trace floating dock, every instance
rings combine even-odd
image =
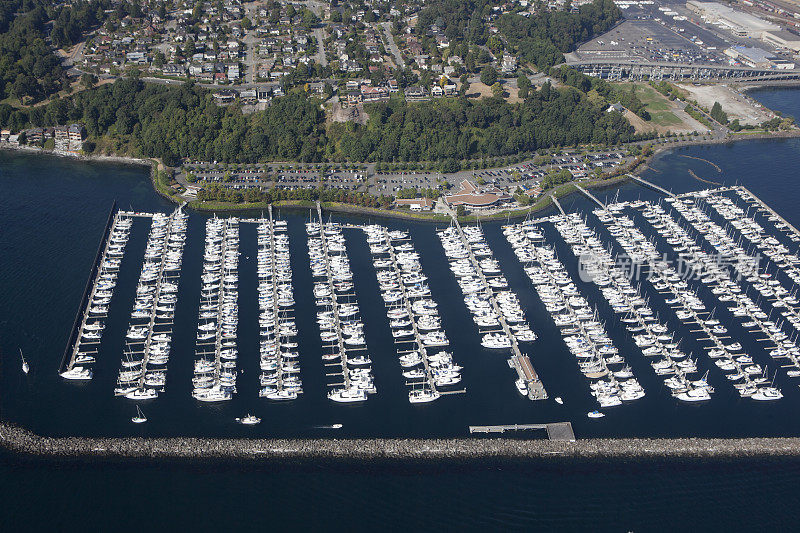
[[[487,425],[477,426],[469,426],[469,430],[470,434],[479,433],[503,433],[510,431],[546,430],[547,434],[549,440],[574,442],[576,440],[571,422],[560,422],[556,423],[536,424]]]

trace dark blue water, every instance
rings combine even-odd
[[[353,229],[345,232],[379,392],[363,405],[342,407],[328,402],[310,291],[304,229],[305,213],[279,213],[290,225],[304,396],[292,404],[269,404],[257,399],[257,336],[244,318],[255,311],[254,253],[254,228],[242,225],[240,367],[244,369],[236,399],[223,406],[197,405],[189,396],[199,282],[204,216],[191,214],[166,393],[143,407],[151,420],[143,427],[131,427],[132,403],[111,396],[148,227],[143,220],[133,228],[93,381],[82,386],[64,382],[55,374],[111,202],[143,211],[170,210],[171,206],[153,194],[145,172],[136,167],[81,162],[0,152],[0,363],[0,407],[3,416],[41,433],[57,435],[210,435],[327,436],[313,425],[341,422],[345,427],[338,436],[464,436],[468,424],[571,420],[578,436],[697,436],[800,435],[800,391],[788,381],[778,383],[787,397],[764,406],[738,399],[713,367],[710,378],[718,390],[711,402],[701,406],[677,405],[623,332],[613,326],[608,329],[648,393],[645,399],[612,412],[598,424],[584,417],[595,406],[587,388],[500,231],[500,224],[485,224],[486,236],[540,339],[528,351],[550,394],[564,397],[565,405],[523,400],[513,388],[513,374],[502,355],[483,350],[431,225],[389,221],[388,226],[410,229],[440,308],[456,359],[464,368],[465,393],[422,406],[409,406],[363,234]],[[749,526],[760,529],[789,526],[787,510],[796,502],[797,463],[708,465],[703,463],[493,466],[393,469],[383,466],[352,468],[311,465],[283,470],[171,465],[62,465],[25,461],[0,455],[0,486],[4,487],[0,518],[14,530],[58,524],[64,529],[81,522],[103,528],[176,527],[195,527],[298,526],[342,524],[368,530],[387,520],[422,528],[503,527],[532,523],[545,528],[673,529]],[[676,192],[708,187],[689,175],[688,168],[707,180],[744,184],[794,224],[798,224],[800,140],[792,139],[684,149],[658,157],[644,177]],[[786,114],[800,116],[799,91],[783,90],[752,93]],[[633,184],[597,194],[602,198],[657,199],[657,193]],[[247,411],[260,415],[263,423],[253,429],[236,426],[231,420]],[[34,371],[25,379],[18,370],[17,348],[22,347]],[[575,195],[562,202],[567,210],[591,210],[589,201]],[[585,286],[587,297],[602,310],[600,294]],[[723,168],[721,174],[708,164],[682,155],[708,159]],[[551,233],[566,264],[571,255]],[[136,498],[144,500],[149,514],[142,514]]]

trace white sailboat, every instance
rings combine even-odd
[[[143,413],[138,405],[136,406],[137,410],[137,416],[131,418],[131,422],[138,424],[143,423],[147,421],[147,419]]]
[[[28,364],[23,355],[21,348],[20,349],[20,353],[22,364],[22,370],[24,374],[28,374],[30,370],[29,364]]]

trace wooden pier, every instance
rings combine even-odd
[[[484,433],[488,434],[497,433],[501,434],[510,431],[542,430],[546,430],[547,434],[549,440],[574,442],[576,440],[571,422],[560,422],[556,423],[534,424],[485,425],[477,426],[469,426],[469,430],[470,434],[479,433]]]

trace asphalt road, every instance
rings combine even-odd
[[[402,54],[394,39],[394,37],[391,32],[391,22],[383,22],[381,25],[389,49],[395,61],[396,65],[400,68],[405,68],[405,63],[403,59]]]

